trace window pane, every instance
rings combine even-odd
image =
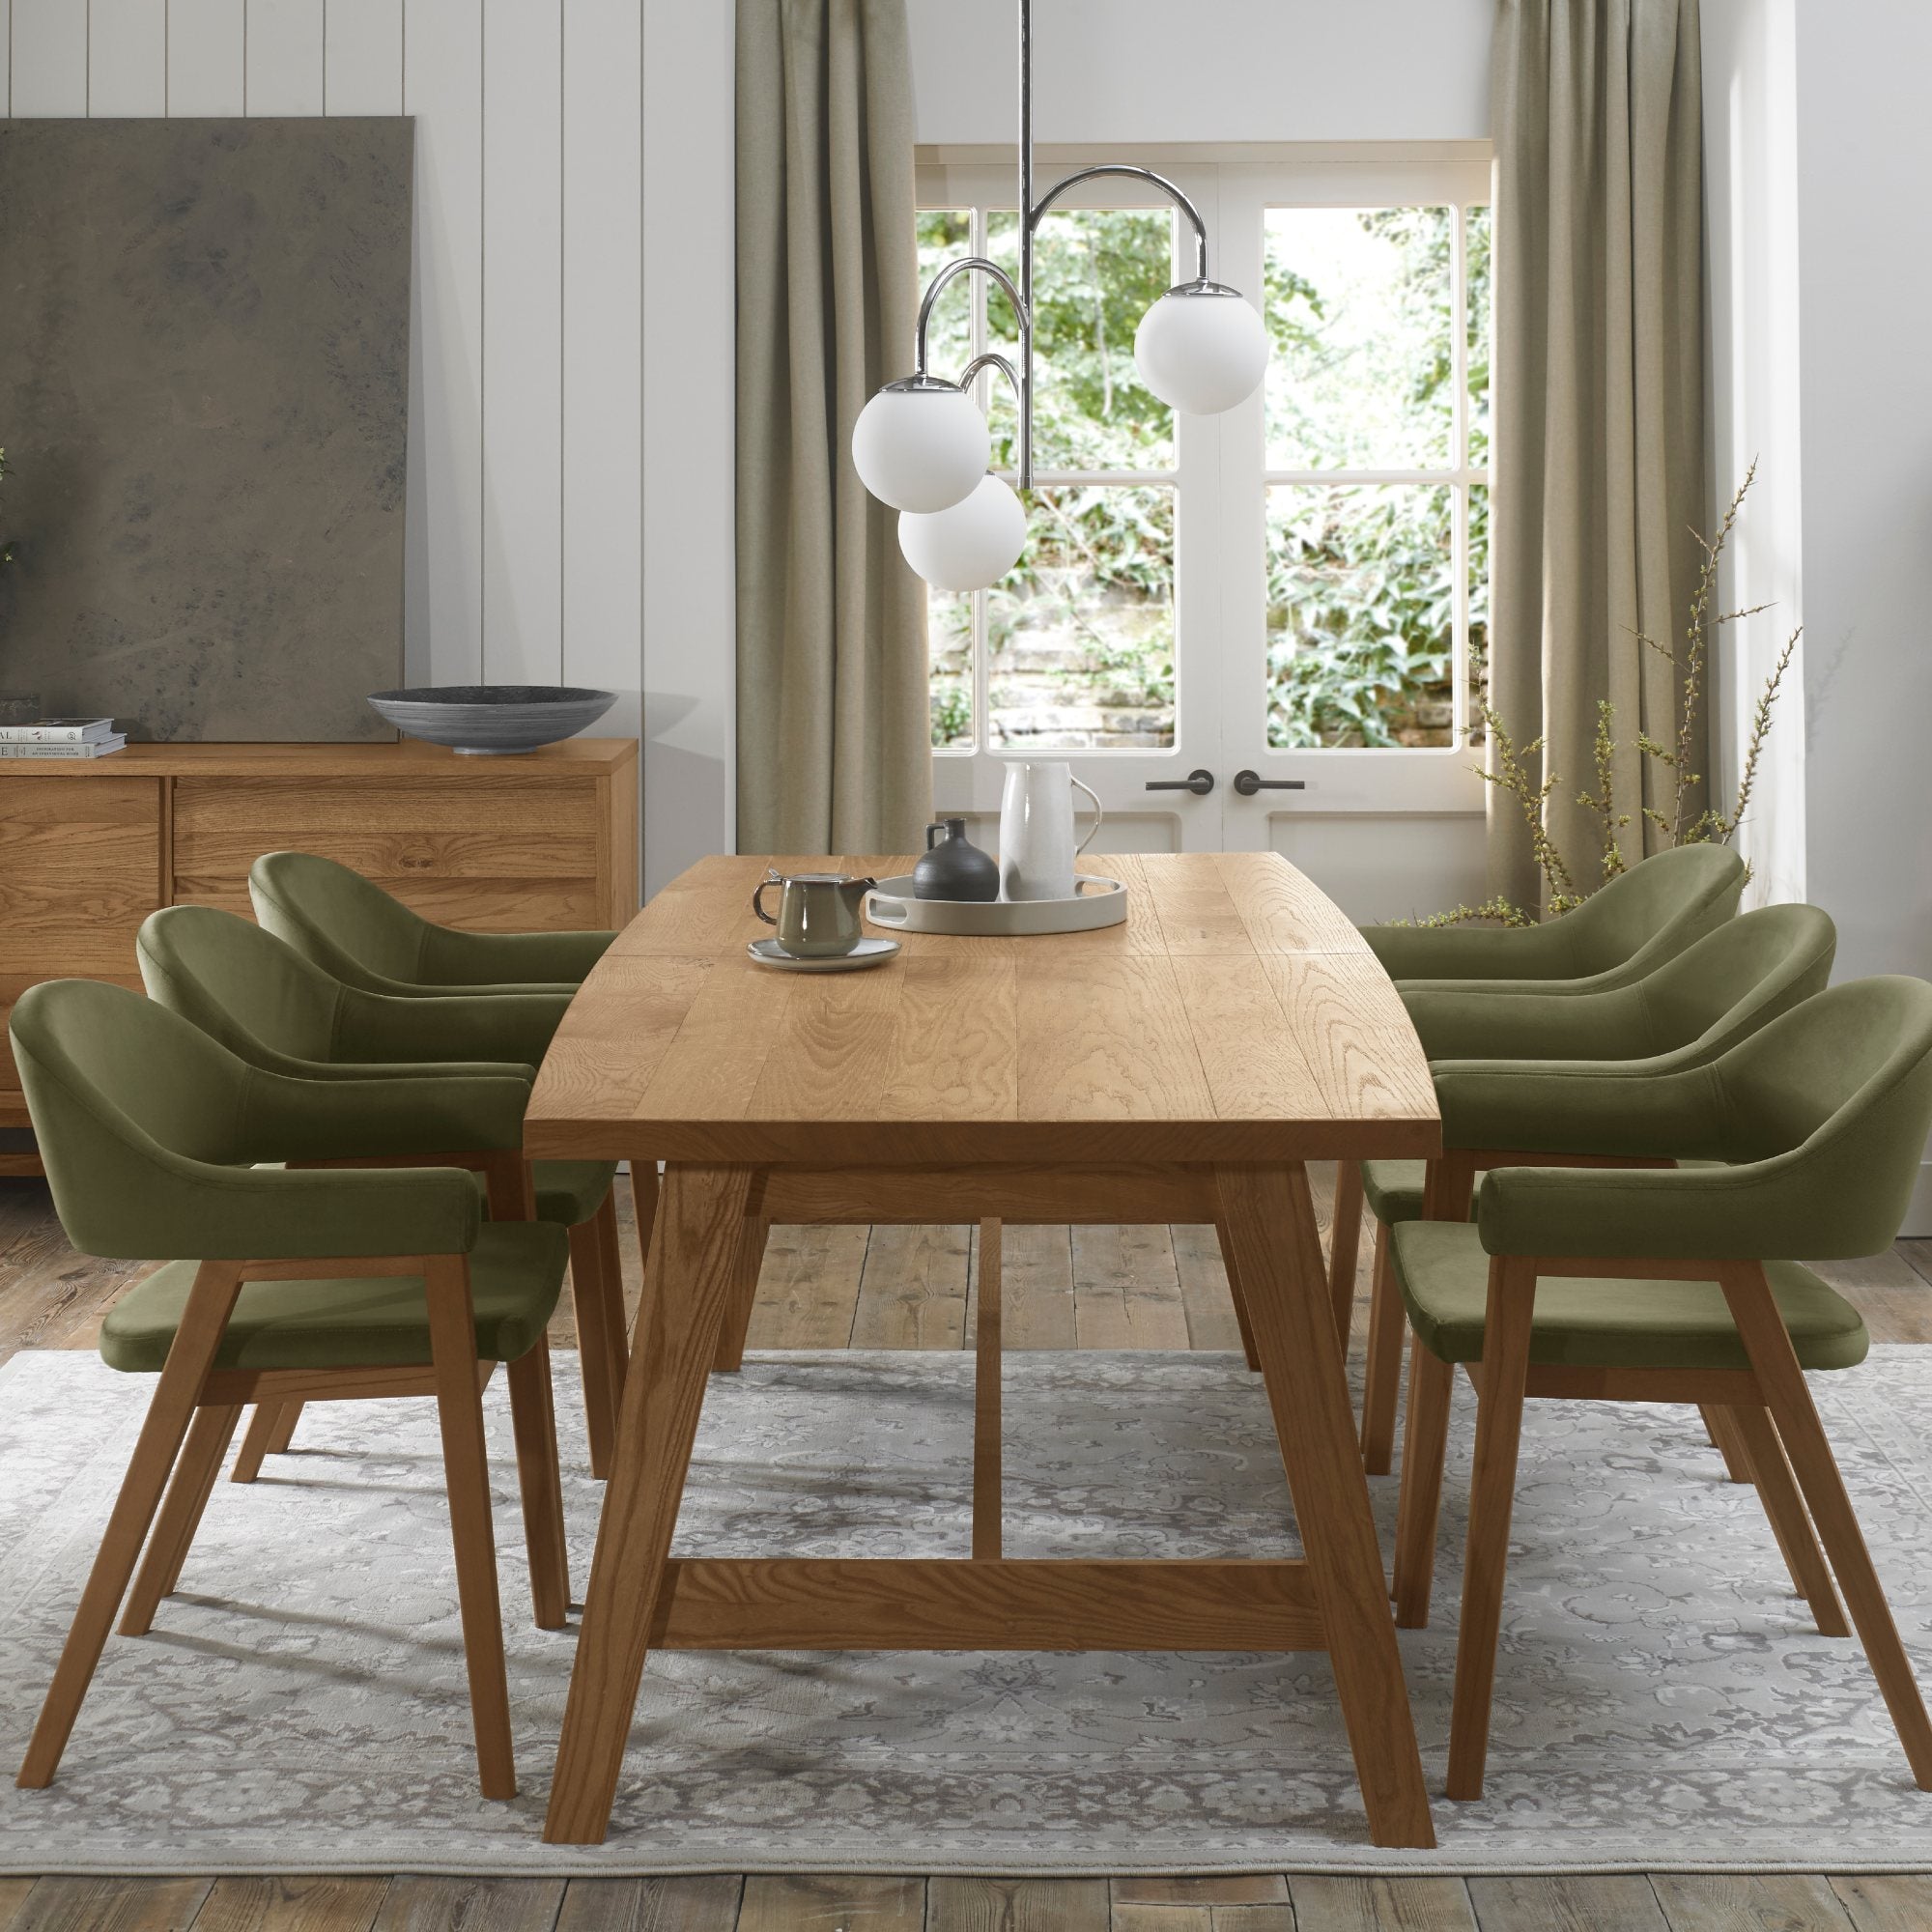
[[[928,589],[931,744],[936,749],[971,748],[973,741],[973,696],[974,596]]]
[[[1492,220],[1489,207],[1470,207],[1465,213],[1465,277],[1467,300],[1467,358],[1469,392],[1469,447],[1467,461],[1471,468],[1482,468],[1489,462],[1492,289]]]
[[[1449,745],[1453,740],[1453,647],[1452,492],[1445,486],[1275,486],[1268,491],[1267,598],[1267,736],[1270,747]]]
[[[1483,710],[1489,696],[1490,547],[1490,492],[1488,486],[1476,485],[1469,488],[1469,555],[1467,676],[1468,680],[1468,743],[1480,746],[1487,738]]]
[[[1267,211],[1265,261],[1266,314],[1273,349],[1266,384],[1267,462],[1270,469],[1445,468],[1451,463],[1454,412],[1452,242],[1456,211],[1442,207],[1366,210],[1293,208]]]
[[[1062,486],[1033,493],[1028,550],[1013,572],[988,594],[989,744],[1017,749],[1143,749],[1172,746],[1175,726],[1174,512],[1172,491],[1162,488],[1092,488]]]
[[[935,374],[955,378],[972,356],[971,277],[959,277],[950,284],[935,307],[928,334],[929,366]],[[971,211],[920,211],[916,217],[918,255],[918,300],[934,276],[952,258],[973,254]],[[909,340],[902,345],[889,345],[886,358],[892,381],[912,373],[916,346]]]
[[[1173,215],[1169,211],[1056,210],[1041,223],[1035,249],[1035,460],[1037,468],[1062,469],[1167,469],[1174,464],[1172,412],[1142,384],[1132,351],[1140,318],[1171,285]],[[1014,414],[1004,379],[997,379],[992,412],[995,467],[1011,466]],[[989,253],[1018,280],[1017,219],[1009,210],[989,216]],[[1018,329],[1009,306],[996,287],[987,298],[989,347],[1012,356]]]

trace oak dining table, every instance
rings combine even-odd
[[[1081,863],[1126,883],[1127,920],[1095,932],[994,939],[906,933],[898,956],[866,972],[794,976],[753,964],[751,895],[770,867],[888,876],[911,869],[903,857],[714,857],[699,862],[647,902],[585,980],[553,1039],[526,1112],[526,1153],[533,1159],[628,1159],[647,1207],[650,1177],[664,1164],[545,1828],[551,1842],[601,1842],[608,1827],[650,1649],[1326,1651],[1374,1844],[1432,1846],[1431,1816],[1338,1341],[1306,1163],[1438,1154],[1441,1129],[1425,1057],[1393,986],[1350,922],[1305,877],[1273,853],[1110,856]],[[999,1238],[1004,1223],[1211,1223],[1217,1230],[1248,1357],[1265,1384],[1304,1556],[1182,1560],[1008,1558],[1001,1545]],[[971,1552],[924,1559],[671,1557],[669,1548],[709,1374],[737,1367],[769,1225],[834,1222],[980,1224]]]

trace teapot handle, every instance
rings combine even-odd
[[[1093,805],[1095,817],[1085,838],[1079,841],[1075,848],[1075,857],[1083,854],[1104,821],[1104,810],[1096,794],[1085,782],[1069,774],[1071,783],[1079,790],[1085,793]]]

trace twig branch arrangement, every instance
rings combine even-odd
[[[1770,609],[1769,604],[1712,613],[1720,561],[1756,473],[1753,462],[1713,539],[1693,532],[1703,555],[1681,651],[1638,630],[1638,641],[1669,662],[1679,681],[1675,743],[1665,746],[1639,730],[1634,742],[1645,759],[1668,777],[1658,788],[1667,795],[1667,808],[1636,804],[1636,812],[1670,846],[1703,842],[1729,843],[1748,810],[1776,699],[1804,628],[1793,630],[1758,697],[1735,799],[1728,812],[1693,807],[1704,775],[1693,767],[1703,731],[1710,641],[1717,630]],[[1593,747],[1593,789],[1578,792],[1576,802],[1597,821],[1601,849],[1594,879],[1581,886],[1546,825],[1545,804],[1562,781],[1552,770],[1538,783],[1530,770],[1546,742],[1541,736],[1520,749],[1503,721],[1486,702],[1481,710],[1492,747],[1492,764],[1478,775],[1519,803],[1547,894],[1543,915],[1498,896],[1477,906],[1462,905],[1420,922],[1429,927],[1485,922],[1523,927],[1573,909],[1628,867],[1621,837],[1634,820],[1615,796],[1616,737],[1614,705],[1600,699]]]

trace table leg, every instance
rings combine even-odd
[[[648,1647],[649,1630],[688,1468],[706,1380],[719,1345],[753,1174],[749,1169],[671,1166],[664,1176],[611,1464],[600,1522],[544,1832],[548,1842],[601,1843],[608,1827]]]
[[[1302,1541],[1321,1605],[1331,1661],[1374,1842],[1379,1846],[1432,1847],[1435,1842],[1342,1360],[1338,1350],[1319,1232],[1304,1167],[1297,1163],[1280,1167],[1221,1167],[1215,1172],[1219,1201],[1240,1273]]]

